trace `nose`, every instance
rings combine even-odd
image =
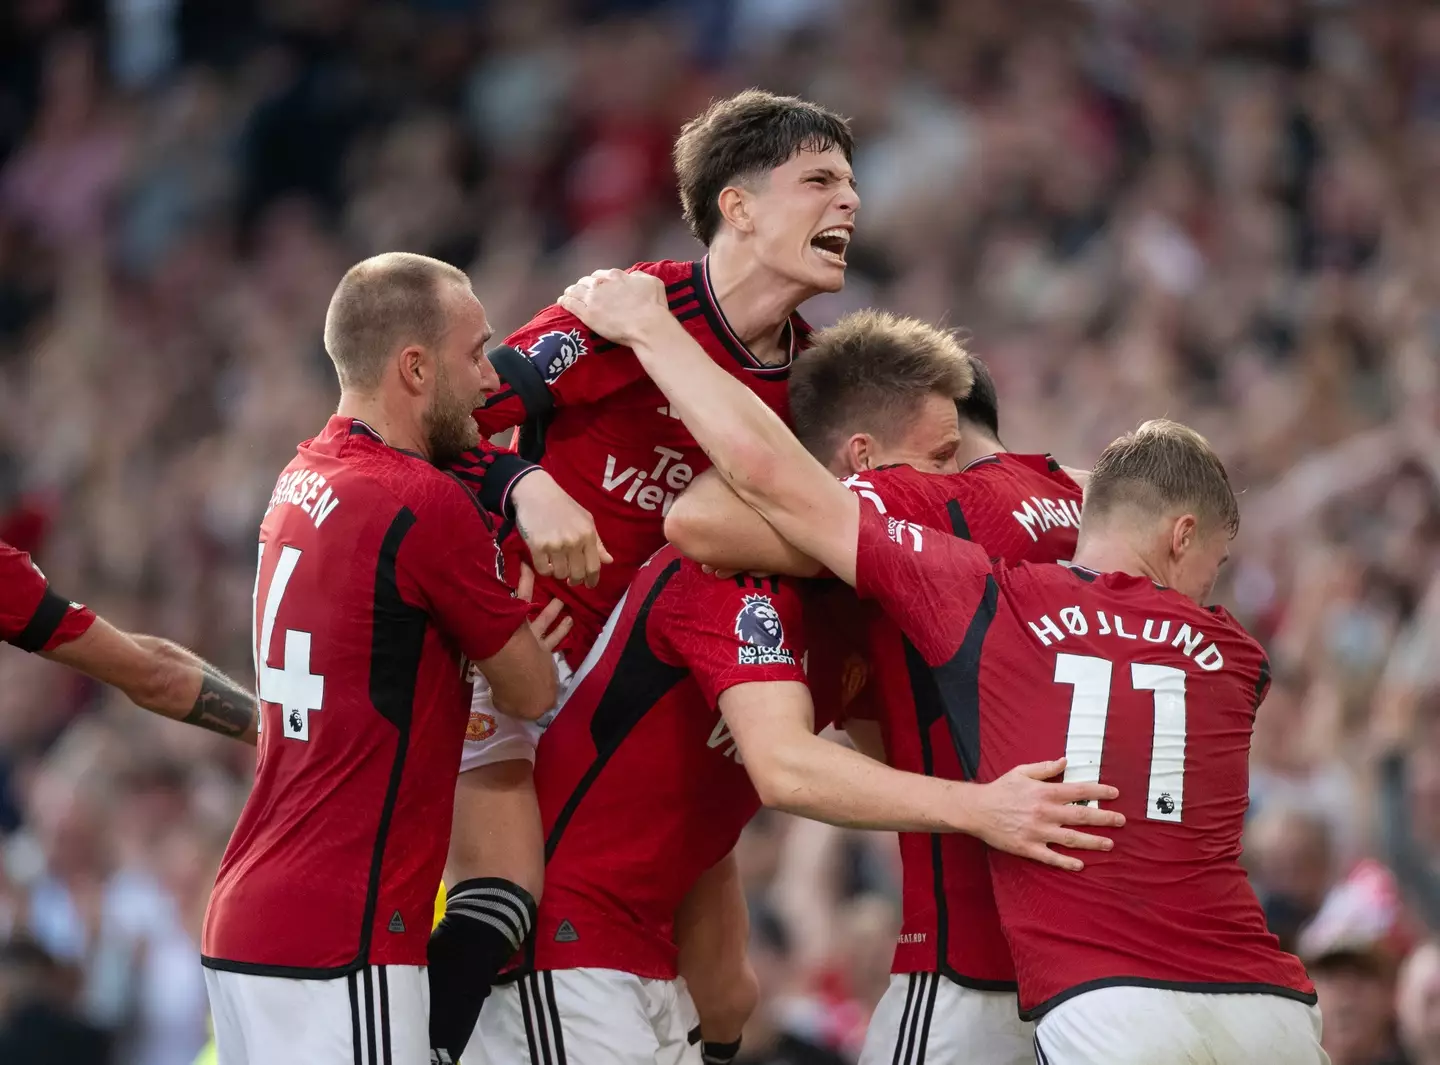
[[[861,203],[860,196],[857,190],[852,186],[844,183],[834,205],[852,215],[859,210]]]
[[[487,353],[480,361],[479,368],[481,380],[479,385],[486,396],[499,390],[501,386],[501,381]]]

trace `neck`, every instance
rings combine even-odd
[[[957,452],[957,463],[961,469],[978,460],[996,454],[1003,453],[1007,450],[996,440],[962,426],[962,441]]]
[[[788,352],[781,347],[781,337],[787,320],[804,301],[817,293],[764,267],[745,249],[722,234],[711,247],[708,256],[708,272],[715,299],[731,328],[744,345],[763,363],[774,364],[783,361]]]
[[[408,419],[391,410],[381,395],[342,390],[341,398],[336,413],[340,416],[360,420],[380,435],[388,446],[417,453],[428,458],[429,448],[423,432]]]
[[[1101,573],[1116,572],[1147,578],[1160,584],[1168,584],[1158,567],[1145,558],[1144,554],[1124,539],[1111,536],[1097,536],[1082,528],[1081,534],[1073,560],[1076,564]]]

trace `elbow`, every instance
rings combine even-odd
[[[782,758],[767,755],[754,765],[746,759],[752,783],[763,806],[779,812],[803,814],[805,806],[800,800],[802,785],[799,772]]]
[[[527,721],[537,721],[555,706],[558,696],[558,683],[552,664],[550,669],[532,682],[519,684],[512,690],[499,691],[492,686],[492,697],[495,708],[511,717]]]
[[[665,516],[664,533],[666,540],[687,557],[704,562],[708,545],[704,525],[695,512],[696,508],[687,502],[687,496],[682,493]]]

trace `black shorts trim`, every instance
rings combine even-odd
[[[21,650],[34,653],[42,650],[63,622],[70,607],[70,603],[47,588],[41,600],[24,629],[9,641]]]
[[[361,958],[341,966],[325,968],[275,965],[259,963],[250,963],[201,955],[201,963],[203,967],[219,971],[233,972],[241,974],[307,980],[331,980],[357,973],[368,964]]]
[[[943,961],[939,968],[940,973],[949,981],[967,989],[984,992],[1009,993],[1018,993],[1018,985],[1015,981],[991,980],[969,977],[960,973],[947,963]]]
[[[1029,1009],[1020,1009],[1020,1020],[1031,1021],[1038,1020],[1051,1010],[1063,1003],[1084,993],[1110,987],[1130,986],[1199,994],[1248,994],[1271,995],[1314,1006],[1319,999],[1314,992],[1305,993],[1285,986],[1262,983],[1216,983],[1154,980],[1145,978],[1120,976],[1095,980],[1074,986]]]

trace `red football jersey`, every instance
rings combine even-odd
[[[489,520],[465,487],[415,454],[390,448],[363,423],[336,415],[317,438],[304,443],[278,480],[260,531],[254,627],[261,732],[254,786],[224,856],[206,918],[202,950],[209,967],[275,975],[332,976],[369,964],[425,965],[434,899],[448,846],[455,779],[471,696],[467,662],[495,655],[526,620],[526,608],[501,581]]]
[[[89,630],[97,616],[83,605],[70,602],[52,591],[46,578],[26,553],[0,540],[0,639],[29,652],[49,651],[74,640]]]
[[[970,775],[986,783],[1021,763],[1067,756],[1067,780],[1101,780],[1120,789],[1116,807],[1128,817],[1111,853],[1085,853],[1086,870],[1074,874],[995,852],[990,862],[999,912],[1015,962],[1022,1018],[1033,1019],[1069,997],[1103,986],[1126,984],[1192,991],[1272,993],[1314,1004],[1314,989],[1299,960],[1279,949],[1239,861],[1248,793],[1248,752],[1255,710],[1268,684],[1268,667],[1261,647],[1222,609],[1205,607],[1143,578],[1056,565],[993,563],[976,545],[862,508],[857,560],[857,590],[880,601],[929,666],[962,763]]]
[[[564,703],[538,745],[534,776],[547,838],[546,882],[530,947],[530,961],[537,969],[608,968],[665,980],[676,976],[675,911],[698,877],[728,854],[760,803],[716,702],[721,692],[751,681],[804,681],[804,637],[800,598],[793,585],[777,579],[711,578],[668,545],[643,566],[581,668]]]
[[[614,563],[603,568],[596,589],[537,577],[537,604],[557,597],[566,603],[575,624],[561,647],[573,668],[584,656],[640,565],[664,544],[663,519],[675,497],[710,463],[633,354],[590,332],[576,317],[552,305],[505,341],[528,359],[527,383],[498,391],[474,417],[486,437],[526,421],[537,438],[526,451],[544,450],[539,462],[568,494],[591,513]],[[792,316],[786,333],[791,357],[777,366],[764,366],[751,355],[727,324],[712,291],[706,261],[642,263],[632,267],[665,280],[671,311],[715,361],[745,383],[788,421],[788,379],[792,358],[806,343],[810,330],[798,314]],[[508,562],[529,558],[522,541],[514,534],[501,538]]]
[[[949,530],[980,545],[992,557],[1012,561],[1054,562],[1073,556],[1082,500],[1080,488],[1049,455],[996,454],[972,462],[961,474],[930,475],[906,466],[887,467],[849,477],[845,483],[883,513],[933,528]],[[1014,965],[1000,925],[984,843],[966,834],[901,833],[903,920],[892,968],[895,973],[940,972],[957,983],[988,990],[1014,989]],[[874,697],[890,763],[901,770],[957,779],[962,776],[933,678],[895,624],[878,609],[871,610],[869,645]]]

